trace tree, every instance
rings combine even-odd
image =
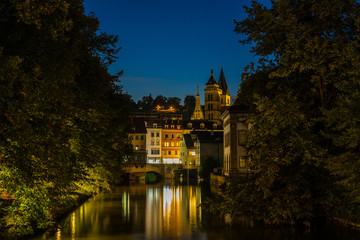
[[[184,120],[190,120],[191,118],[192,113],[194,112],[196,101],[195,97],[192,95],[187,95],[184,100],[183,115]]]
[[[236,103],[249,105],[253,115],[254,126],[247,138],[247,149],[251,162],[251,175],[249,179],[241,179],[230,186],[224,197],[225,210],[234,214],[242,214],[275,223],[290,223],[298,221],[310,221],[316,215],[340,216],[355,221],[360,221],[358,214],[360,194],[356,187],[360,184],[358,173],[353,170],[359,163],[358,130],[358,114],[359,70],[359,23],[358,16],[360,8],[356,0],[342,1],[338,0],[314,1],[279,0],[271,2],[271,7],[267,8],[253,0],[251,7],[245,7],[248,17],[241,21],[235,21],[235,32],[247,36],[239,41],[244,44],[253,43],[252,52],[260,58],[257,66],[251,64],[243,75],[243,81],[239,90]],[[338,210],[333,211],[335,205]]]
[[[172,107],[172,108],[177,110],[181,110],[181,107],[182,109],[180,102],[181,104],[181,99],[176,97],[169,97],[167,100],[167,106],[168,108]]]
[[[158,95],[154,100],[153,104],[153,108],[157,108],[158,106],[161,107],[165,107],[167,104],[167,98],[161,95]]]
[[[76,0],[56,0],[47,2],[6,0],[0,3],[1,34],[0,41],[0,120],[0,171],[1,191],[13,197],[10,206],[3,208],[1,224],[12,234],[16,236],[30,234],[37,228],[47,228],[63,208],[74,203],[75,194],[83,193],[90,194],[108,186],[111,181],[112,173],[119,169],[121,156],[125,150],[127,142],[128,114],[129,96],[123,94],[118,79],[120,75],[110,75],[107,70],[119,50],[116,46],[117,37],[97,32],[100,22],[92,15],[88,16],[84,14],[83,2]]]

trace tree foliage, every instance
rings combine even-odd
[[[93,15],[85,16],[83,2],[79,0],[25,1],[6,0],[0,3],[0,88],[0,170],[1,192],[12,197],[10,206],[4,209],[4,226],[13,236],[31,234],[37,228],[46,228],[51,224],[61,208],[72,202],[74,192],[90,194],[108,186],[114,171],[120,167],[121,156],[125,150],[126,142],[128,96],[123,94],[118,79],[119,75],[110,75],[107,70],[119,50],[116,46],[117,37],[98,32],[99,22]]]
[[[353,0],[340,1],[336,0],[312,1],[280,0],[271,2],[271,7],[267,8],[256,1],[244,9],[248,16],[243,20],[235,22],[235,31],[245,36],[239,41],[244,44],[252,44],[252,52],[261,58],[257,64],[251,64],[245,69],[236,101],[237,104],[246,104],[250,106],[253,126],[247,137],[247,149],[250,161],[251,176],[247,179],[241,179],[230,185],[218,210],[243,215],[251,216],[272,223],[282,223],[307,222],[312,220],[314,216],[325,215],[332,217],[341,217],[354,221],[360,222],[360,193],[358,189],[360,182],[358,170],[359,162],[359,89],[359,16],[360,6],[358,2]]]

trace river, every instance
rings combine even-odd
[[[277,228],[266,228],[260,224],[250,222],[232,227],[216,218],[211,218],[204,214],[199,206],[209,192],[207,187],[199,186],[177,185],[162,183],[154,185],[137,184],[129,186],[119,187],[110,192],[104,192],[87,201],[61,221],[56,232],[51,236],[42,235],[35,238],[37,240],[41,239],[64,240],[111,240],[169,239],[193,239],[204,240],[221,239],[225,240],[240,239],[327,239],[360,239],[360,231],[349,228],[345,228],[335,224],[326,224],[311,231],[305,231],[301,229]]]

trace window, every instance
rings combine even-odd
[[[174,134],[173,135],[172,133],[171,138],[174,138]]]
[[[245,145],[246,137],[246,130],[238,130],[238,144],[241,145]]]
[[[130,136],[130,140],[133,140],[133,136]]]
[[[156,137],[159,137],[159,132],[157,132],[156,135]]]
[[[201,123],[200,126],[200,128],[204,129],[205,128],[205,124],[203,123]]]
[[[145,150],[145,145],[141,145],[140,148],[141,150]]]
[[[151,132],[151,137],[154,137],[154,132]]]
[[[177,125],[177,129],[180,129],[181,127],[181,125]]]
[[[169,147],[169,142],[165,142],[164,146]]]
[[[137,144],[135,147],[135,150],[139,150],[139,146]]]
[[[226,147],[230,145],[230,135],[231,134],[227,133],[225,135],[225,147]]]
[[[156,145],[159,146],[160,145],[160,141],[158,140],[156,140]]]
[[[168,138],[168,134],[165,134],[165,138]]]
[[[168,151],[168,154],[171,155],[171,151]]]
[[[141,135],[140,138],[142,140],[144,140],[144,135]]]
[[[151,140],[151,146],[155,145],[154,144],[154,140]]]
[[[192,128],[192,123],[188,123],[187,126],[188,128]]]
[[[217,129],[217,124],[215,122],[213,125],[213,129]]]
[[[168,125],[165,125],[165,128],[168,128]]]
[[[191,150],[190,155],[195,156],[195,152],[193,150],[192,152]]]
[[[153,128],[157,128],[157,123],[153,123]]]
[[[175,155],[177,155],[177,151],[175,151]]]
[[[173,125],[171,125],[172,130],[175,126]]]
[[[160,150],[155,148],[156,149],[151,149],[151,154],[160,154]]]
[[[181,138],[181,135],[179,134],[177,134],[177,138]]]
[[[239,160],[239,167],[241,168],[245,168],[246,166],[246,158],[245,157],[241,157],[240,155]]]
[[[171,146],[174,146],[174,142],[171,142]]]
[[[135,137],[135,140],[139,140],[139,136],[137,134]]]

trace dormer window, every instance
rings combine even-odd
[[[172,130],[175,126],[173,125],[171,125]]]
[[[192,128],[192,123],[188,123],[187,126],[187,128]]]
[[[168,128],[168,125],[165,125],[165,128]]]
[[[157,123],[154,123],[153,126],[153,128],[157,128]]]
[[[180,129],[181,127],[181,125],[177,125],[177,129]]]
[[[204,129],[205,128],[205,124],[203,123],[201,123],[200,126],[201,129]]]
[[[217,124],[215,122],[213,125],[213,129],[217,129]]]

